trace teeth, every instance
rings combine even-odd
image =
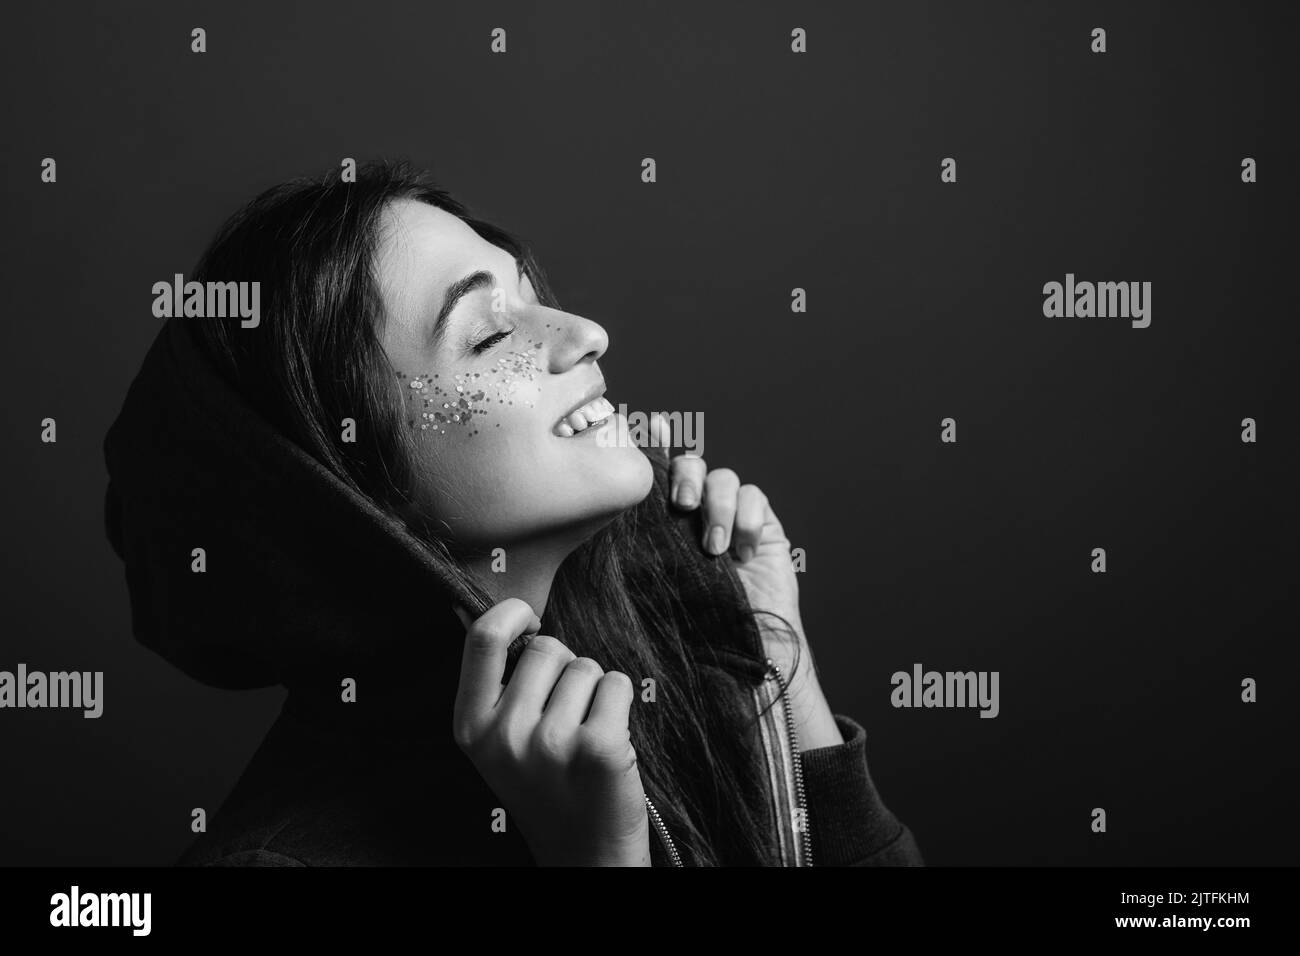
[[[578,410],[589,425],[603,420],[614,412],[613,406],[603,397],[599,397]]]
[[[555,433],[562,437],[569,437],[588,428],[593,424],[604,420],[614,413],[615,409],[605,398],[599,397],[571,413],[559,422],[555,428]]]

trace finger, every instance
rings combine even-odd
[[[679,507],[687,510],[696,508],[703,496],[707,467],[703,458],[690,453],[685,453],[671,459],[670,466],[671,485],[670,492],[672,501]]]
[[[604,670],[595,660],[585,657],[575,657],[566,667],[555,685],[543,717],[543,721],[551,721],[564,726],[575,727],[586,719],[598,682],[604,675]]]
[[[655,449],[657,454],[662,455],[666,460],[670,458],[672,442],[672,433],[670,424],[661,412],[651,412],[647,440],[647,447]]]
[[[768,506],[766,496],[757,486],[749,484],[739,486],[736,514],[733,530],[733,540],[739,560],[743,562],[750,560],[755,554],[762,539],[764,526],[767,520]]]
[[[703,545],[710,554],[719,555],[724,554],[730,545],[737,507],[740,483],[738,475],[731,469],[719,468],[711,471],[706,476],[703,502],[704,516]]]
[[[514,710],[520,713],[540,716],[560,674],[575,656],[562,642],[552,636],[538,635],[526,646],[500,699],[499,708],[503,710]]]
[[[614,731],[625,731],[629,728],[630,716],[630,709],[634,695],[632,680],[625,674],[618,671],[608,671],[598,681],[589,712],[584,722],[584,726]]]
[[[462,725],[462,721],[475,722],[496,704],[501,694],[501,682],[506,664],[506,647],[520,635],[540,630],[540,621],[527,603],[511,597],[495,605],[477,619],[470,622],[464,644],[460,677],[454,709],[457,726]]]
[[[644,430],[638,429],[631,433],[640,448],[648,455],[657,454],[668,460],[671,449],[671,429],[662,413],[653,411],[650,415],[648,425]]]
[[[772,507],[771,499],[764,495],[763,501],[764,513],[764,528],[762,540],[780,544],[788,549],[790,544],[780,520]]]

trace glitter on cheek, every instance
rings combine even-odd
[[[535,402],[524,398],[528,391],[522,387],[534,383],[541,368],[537,361],[537,351],[543,343],[537,342],[530,349],[508,353],[487,369],[456,374],[445,388],[437,374],[408,375],[398,371],[398,381],[409,379],[405,392],[408,401],[414,403],[419,412],[418,426],[422,432],[432,431],[444,435],[453,429],[460,429],[471,437],[479,433],[478,427],[493,399],[499,404],[514,405],[516,397],[522,406],[535,408]],[[412,426],[417,425],[417,419],[408,419]]]

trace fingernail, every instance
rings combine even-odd
[[[742,563],[750,560],[754,557],[755,551],[753,547],[749,545],[743,545],[738,550],[738,555]]]
[[[678,505],[684,507],[690,507],[696,505],[696,495],[693,487],[683,484],[678,487],[676,499]]]
[[[725,551],[726,543],[725,539],[726,535],[725,529],[721,526],[714,525],[710,530],[708,538],[708,550],[715,555],[720,555]]]

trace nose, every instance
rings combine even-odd
[[[551,323],[555,334],[551,342],[549,371],[554,374],[561,374],[579,363],[589,360],[594,364],[607,350],[609,343],[608,336],[603,327],[596,322],[579,316],[566,313],[553,313],[558,320]]]

